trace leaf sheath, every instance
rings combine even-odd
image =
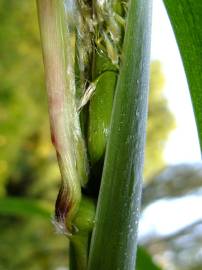
[[[101,186],[98,203],[95,226],[92,238],[88,270],[115,270],[119,269],[124,270],[135,270],[135,262],[137,242],[137,231],[139,215],[141,192],[141,186],[145,136],[145,127],[146,123],[149,69],[150,34],[151,22],[151,1],[145,0],[133,0],[130,3],[123,47],[123,52],[121,56],[121,66],[115,96],[113,108],[111,127],[107,148]]]

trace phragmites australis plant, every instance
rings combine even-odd
[[[70,269],[93,270],[134,269],[137,240],[137,229],[140,205],[141,184],[145,135],[145,123],[147,108],[151,11],[151,0],[37,0],[48,100],[52,141],[55,147],[61,174],[61,185],[56,202],[54,222],[57,230],[67,236],[70,240]]]

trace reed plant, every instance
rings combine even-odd
[[[137,232],[140,209],[143,164],[149,75],[151,23],[152,0],[37,0],[48,99],[52,142],[55,147],[61,174],[61,185],[56,202],[54,223],[57,230],[67,236],[70,241],[70,269],[89,270],[131,270],[135,268],[137,241]],[[179,3],[166,0],[165,4],[171,17],[180,8]],[[178,20],[173,21],[178,36]]]

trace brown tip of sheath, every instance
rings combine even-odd
[[[64,223],[65,225],[68,213],[71,208],[72,204],[71,200],[69,200],[69,197],[68,190],[64,189],[63,185],[61,185],[57,198],[55,205],[55,220],[60,223]]]

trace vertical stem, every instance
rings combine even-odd
[[[129,4],[127,23],[121,59],[122,60],[119,79],[117,84],[112,116],[111,129],[106,154],[101,186],[98,203],[94,230],[91,245],[88,270],[135,270],[135,264],[137,241],[137,232],[140,207],[141,191],[142,173],[144,153],[145,132],[147,109],[148,85],[149,78],[150,46],[151,12],[151,0],[131,0]]]
[[[83,234],[73,236],[71,239],[70,244],[70,270],[86,270],[87,268],[88,251],[89,241],[89,233],[81,233]]]
[[[75,218],[74,223],[77,229],[76,233],[70,237],[70,270],[86,270],[87,268],[87,264],[89,253],[89,241],[92,233],[92,229],[94,224],[95,208],[95,203],[93,200],[83,197],[82,201],[81,202],[79,210]]]

